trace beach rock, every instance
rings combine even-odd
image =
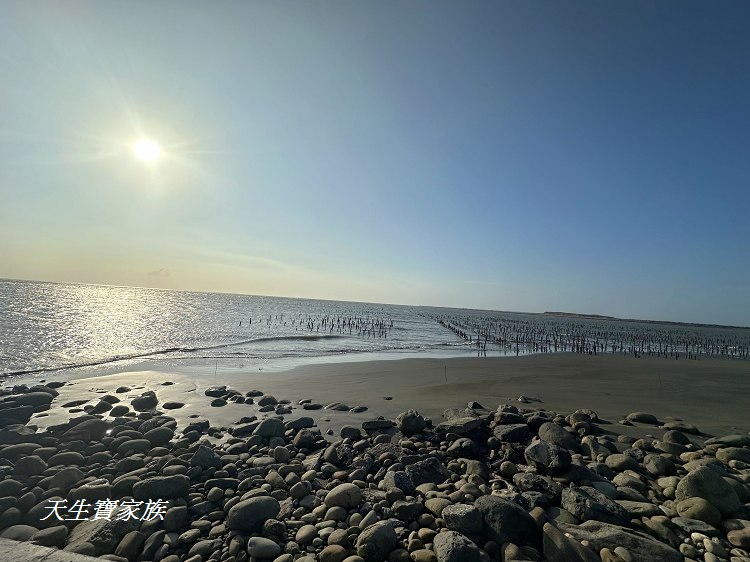
[[[397,500],[392,504],[391,509],[395,517],[400,520],[406,522],[415,521],[425,510],[424,504],[420,501],[416,500]]]
[[[270,395],[264,395],[257,400],[257,404],[262,407],[267,406],[274,406],[279,403],[274,396]]]
[[[626,454],[612,454],[606,457],[605,462],[606,466],[617,472],[622,472],[628,470],[638,472],[640,469],[638,462],[632,457]]]
[[[493,431],[495,438],[504,443],[511,443],[524,444],[531,440],[532,436],[528,426],[525,424],[512,424],[508,425],[497,425]]]
[[[67,498],[70,503],[80,500],[86,500],[92,504],[99,500],[106,500],[112,497],[112,486],[107,480],[102,478],[85,484],[71,490]]]
[[[645,534],[627,528],[598,521],[588,521],[579,525],[573,525],[562,523],[558,524],[559,531],[569,534],[578,541],[587,541],[595,551],[599,551],[604,548],[608,548],[613,551],[619,547],[624,547],[631,555],[632,561],[645,562],[683,562],[683,557],[680,552]]]
[[[716,470],[707,466],[701,466],[690,472],[681,480],[677,487],[675,496],[678,501],[693,497],[699,497],[705,499],[720,511],[725,517],[738,511],[742,505],[735,491],[721,476]]]
[[[80,453],[76,451],[63,451],[50,457],[47,462],[49,466],[83,466],[87,463],[85,457]]]
[[[301,449],[312,450],[315,448],[317,437],[316,433],[308,430],[300,430],[296,435],[293,440],[293,444],[297,449]]]
[[[363,530],[359,535],[356,542],[356,547],[357,555],[367,562],[382,562],[387,559],[389,553],[397,547],[398,543],[398,538],[392,526],[387,522],[378,522]]]
[[[689,497],[677,503],[676,506],[677,513],[682,517],[702,521],[714,527],[718,527],[721,524],[722,516],[720,511],[705,499],[698,497]]]
[[[157,406],[158,402],[155,392],[151,391],[147,391],[140,396],[131,400],[131,405],[134,410],[139,411],[146,411],[154,409]]]
[[[519,505],[507,499],[496,496],[482,496],[475,501],[474,505],[481,513],[487,529],[488,536],[498,544],[509,542],[520,545],[529,545],[534,546],[539,543],[539,530],[533,518]]]
[[[444,532],[438,533],[433,540],[433,547],[438,562],[480,562],[481,556],[479,548],[472,542],[463,535],[457,532],[448,530]]]
[[[469,438],[464,437],[455,440],[449,447],[446,453],[449,457],[458,458],[477,459],[480,453],[480,449],[477,443],[473,440]]]
[[[347,550],[343,546],[339,545],[329,545],[322,550],[319,555],[319,562],[343,562],[347,557]]]
[[[295,535],[295,541],[298,545],[302,546],[306,546],[313,542],[313,541],[317,536],[318,533],[315,525],[307,524],[298,529]]]
[[[173,401],[169,401],[162,404],[162,408],[169,410],[179,409],[183,407],[184,407],[185,404],[181,402]]]
[[[366,433],[371,434],[375,432],[382,432],[387,430],[395,426],[394,422],[380,417],[380,418],[373,420],[366,421],[362,423],[362,427]]]
[[[651,414],[640,412],[635,412],[627,415],[626,418],[628,421],[646,424],[653,425],[658,425],[659,423],[658,418]]]
[[[543,527],[543,554],[547,562],[599,562],[599,558],[590,550],[583,546],[577,541],[568,537],[553,525],[549,523],[545,523]]]
[[[7,527],[0,533],[0,537],[17,541],[28,541],[40,530],[37,528],[29,525],[19,524],[15,524]]]
[[[29,392],[29,393],[16,396],[12,399],[18,404],[24,406],[30,406],[34,407],[38,406],[49,405],[52,401],[54,397],[53,395],[47,392]]]
[[[286,422],[285,425],[286,429],[297,430],[304,429],[308,429],[314,427],[315,423],[311,417],[303,416],[302,417],[292,420]]]
[[[250,532],[254,532],[258,531],[266,520],[276,518],[281,510],[281,506],[276,499],[268,496],[260,496],[240,501],[229,510],[226,520],[226,524],[229,529]]]
[[[450,473],[436,457],[431,457],[427,459],[413,463],[406,467],[405,472],[414,485],[418,486],[422,484],[429,483],[440,484],[450,477]]]
[[[516,473],[512,479],[514,484],[523,492],[537,492],[545,495],[550,499],[558,499],[562,493],[562,487],[548,476],[531,473]]]
[[[194,452],[190,460],[190,465],[199,467],[204,469],[215,468],[220,468],[222,463],[218,454],[210,447],[201,444]]]
[[[28,440],[32,439],[36,431],[36,428],[31,428],[21,424],[12,424],[0,428],[0,444],[15,444],[28,441]]]
[[[415,496],[416,492],[416,487],[405,471],[387,471],[382,481],[384,489],[396,488],[401,489],[405,495]]]
[[[442,511],[441,516],[444,520],[448,529],[468,535],[481,533],[484,525],[482,513],[474,506],[463,504],[452,504],[445,507]]]
[[[157,447],[166,446],[174,436],[174,430],[166,426],[162,426],[146,431],[144,434],[144,439],[148,440],[152,447]]]
[[[139,531],[131,531],[124,536],[116,548],[114,554],[129,560],[136,558],[146,540],[146,535],[145,535]]]
[[[341,468],[349,467],[355,455],[353,448],[349,445],[342,442],[338,442],[327,447],[322,456],[324,461]]]
[[[117,417],[126,415],[130,410],[128,406],[122,405],[116,405],[109,411],[109,415],[113,417]]]
[[[567,470],[571,463],[571,456],[569,452],[561,447],[543,440],[539,440],[525,448],[524,455],[528,464],[536,467],[538,471],[544,474],[554,475],[559,474]]]
[[[117,518],[118,512],[116,512],[111,519],[100,519],[83,521],[72,528],[68,537],[66,551],[87,543],[92,545],[95,556],[113,552],[121,541],[129,532],[137,530],[137,526],[141,522],[136,519],[131,518],[127,520]]]
[[[76,423],[63,433],[61,437],[62,441],[69,441],[80,440],[88,442],[93,441],[101,441],[109,428],[109,424],[104,420],[97,418],[90,418]],[[77,420],[72,420],[68,423],[72,424]]]
[[[112,404],[101,399],[96,405],[89,409],[89,407],[83,408],[93,414],[100,414],[104,413],[113,409]]]
[[[280,554],[282,549],[277,543],[270,539],[261,537],[249,537],[247,544],[247,552],[251,557],[259,559],[266,559],[271,560],[275,558]]]
[[[158,498],[163,499],[173,499],[186,497],[189,491],[190,480],[186,475],[177,474],[170,476],[159,476],[148,478],[138,482],[133,485],[133,497],[137,500],[146,500]]]
[[[359,428],[347,425],[344,425],[340,430],[340,435],[342,439],[351,439],[354,441],[360,440],[362,436],[361,431]]]
[[[538,428],[538,436],[542,440],[556,445],[570,451],[574,451],[579,449],[580,445],[577,438],[571,433],[559,425],[553,422],[545,422]]]
[[[693,434],[697,435],[701,433],[700,432],[697,427],[693,425],[686,422],[680,421],[670,421],[665,423],[662,427],[662,429],[669,430],[676,430],[685,433]]]
[[[395,420],[395,425],[404,435],[409,436],[421,433],[427,427],[427,420],[415,410],[411,409],[398,415]]]
[[[654,476],[670,476],[676,474],[676,466],[671,460],[660,455],[652,454],[647,454],[643,461],[643,466],[648,472]]]
[[[348,510],[359,505],[362,500],[362,492],[359,487],[354,484],[349,483],[345,483],[337,486],[328,492],[324,500],[325,505],[330,508],[336,506],[342,507]]]
[[[702,521],[683,517],[674,517],[670,520],[672,524],[683,533],[688,535],[694,532],[697,532],[710,537],[719,535],[718,529]]]
[[[56,525],[45,529],[41,529],[32,535],[30,540],[34,543],[42,546],[53,547],[60,549],[64,548],[69,529],[64,525]]]
[[[566,488],[562,490],[561,506],[580,520],[584,521],[593,520],[610,523],[617,525],[627,525],[629,519],[626,511],[619,505],[594,488],[586,486],[582,486],[578,488]]]
[[[21,458],[16,461],[14,467],[13,475],[26,477],[29,476],[41,475],[46,471],[48,464],[36,455],[30,455]]]
[[[738,461],[750,465],[750,448],[730,447],[718,449],[715,455],[717,459],[726,464],[727,464],[731,461]]]
[[[253,432],[253,434],[264,438],[279,437],[283,437],[285,430],[284,424],[279,418],[267,418],[259,423]]]
[[[746,550],[750,550],[750,527],[744,527],[746,528],[732,530],[728,532],[727,536],[727,540],[734,546]]]
[[[462,416],[448,419],[438,425],[437,430],[443,433],[452,433],[463,436],[469,435],[475,432],[484,430],[486,427],[486,421],[481,418],[470,416]]]

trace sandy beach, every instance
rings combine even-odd
[[[215,374],[209,370],[192,369],[179,372],[138,371],[74,380],[58,390],[61,394],[58,404],[76,400],[98,401],[97,394],[111,393],[120,386],[133,387],[133,396],[147,389],[155,390],[160,400],[183,402],[185,407],[170,412],[182,427],[194,415],[206,417],[218,426],[229,426],[244,416],[258,414],[253,405],[229,403],[221,407],[209,407],[211,399],[203,394],[208,387],[225,385],[243,393],[256,389],[282,400],[290,400],[295,408],[291,417],[302,415],[313,417],[324,430],[331,426],[336,433],[343,424],[356,425],[375,416],[393,418],[404,410],[412,408],[439,422],[445,409],[464,407],[470,401],[476,401],[491,410],[504,403],[515,403],[520,395],[542,400],[526,406],[568,413],[580,408],[594,409],[602,419],[616,422],[635,410],[651,413],[662,419],[680,419],[692,424],[708,435],[750,431],[750,416],[747,398],[750,394],[750,368],[746,361],[716,360],[691,361],[643,357],[638,359],[610,355],[547,354],[513,358],[474,358],[420,359],[314,364],[276,373]],[[369,410],[359,413],[326,410],[304,410],[296,404],[305,398],[325,406],[336,401],[350,406],[365,405]],[[53,410],[33,419],[42,427],[59,423],[70,415],[65,411]]]

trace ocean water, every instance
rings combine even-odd
[[[240,360],[249,367],[269,365],[276,359],[320,357],[369,352],[408,352],[466,346],[463,340],[420,312],[416,307],[211,293],[187,292],[127,287],[0,280],[0,375],[17,375],[65,369],[84,369],[111,364],[126,365],[145,360]]]
[[[16,376],[52,372],[95,374],[105,368],[123,369],[143,362],[198,363],[252,370],[294,365],[316,360],[413,356],[488,356],[551,352],[608,353],[679,353],[746,358],[750,342],[750,330],[558,317],[546,315],[360,303],[94,285],[0,280],[0,376]]]

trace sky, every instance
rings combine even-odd
[[[5,0],[0,21],[0,277],[531,312],[555,310],[648,319],[750,325],[750,33],[750,3],[743,1],[484,1],[272,2]],[[151,163],[135,158],[132,144],[143,138],[158,143],[162,156]]]

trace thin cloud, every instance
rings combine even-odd
[[[162,268],[148,272],[148,276],[157,277],[169,277],[170,273],[168,269],[163,267]]]

